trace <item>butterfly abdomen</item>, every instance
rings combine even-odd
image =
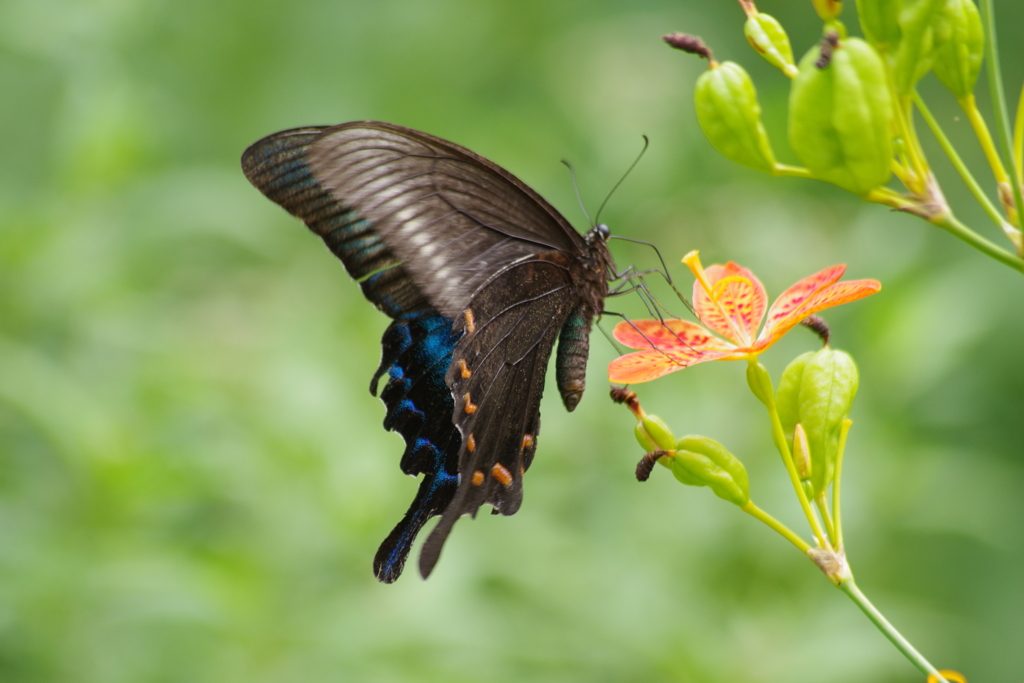
[[[575,409],[582,397],[585,389],[586,369],[589,350],[589,338],[591,319],[587,314],[585,305],[581,305],[569,317],[560,330],[556,360],[556,382],[566,409],[571,412]]]

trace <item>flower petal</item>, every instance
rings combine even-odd
[[[713,336],[701,326],[681,319],[657,320],[645,319],[632,321],[623,321],[617,324],[613,331],[613,335],[617,341],[631,348],[638,349],[656,349],[672,353],[680,352],[689,355],[693,349],[707,348],[721,350],[732,349],[731,345]]]
[[[731,340],[740,346],[749,346],[756,336],[757,329],[764,315],[767,299],[763,286],[750,271],[731,261],[724,265],[713,265],[703,270],[714,295],[714,300],[699,282],[695,282],[693,293],[694,310],[700,321],[711,330]]]
[[[808,316],[825,309],[860,299],[880,291],[882,285],[876,280],[868,279],[835,283],[811,296],[799,309],[776,325],[770,336],[758,340],[754,347],[759,352],[772,344],[802,320]]]
[[[839,264],[822,270],[799,281],[790,287],[775,300],[768,312],[765,326],[759,338],[766,339],[773,336],[777,327],[785,322],[785,319],[791,315],[799,315],[801,320],[808,315],[800,310],[811,297],[821,290],[839,280],[846,268],[845,264]]]
[[[609,381],[617,383],[632,384],[650,381],[670,373],[701,362],[720,359],[728,355],[730,351],[704,349],[692,352],[689,356],[673,353],[669,354],[658,350],[645,350],[627,354],[610,362],[608,369]]]

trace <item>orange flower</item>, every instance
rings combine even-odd
[[[881,290],[880,282],[871,279],[837,282],[845,270],[845,265],[832,266],[799,281],[778,297],[767,312],[767,321],[759,336],[756,331],[765,315],[767,297],[763,286],[750,271],[732,262],[703,269],[696,250],[682,259],[696,276],[693,293],[693,308],[702,325],[678,319],[623,321],[614,328],[614,336],[620,342],[639,351],[622,356],[609,364],[609,380],[618,383],[646,382],[697,363],[714,360],[737,360],[757,356],[808,316],[825,309],[862,298]],[[725,339],[714,336],[713,331]]]

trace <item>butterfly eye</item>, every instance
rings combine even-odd
[[[610,230],[606,224],[600,224],[596,226],[597,233],[603,241],[607,241],[610,236]]]

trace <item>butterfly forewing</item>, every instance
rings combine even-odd
[[[501,168],[468,150],[438,138],[390,124],[358,122],[327,129],[311,146],[310,164],[321,183],[374,224],[434,307],[450,318],[459,316],[476,290],[500,268],[524,256],[552,249],[579,251],[584,240],[538,195]]]

